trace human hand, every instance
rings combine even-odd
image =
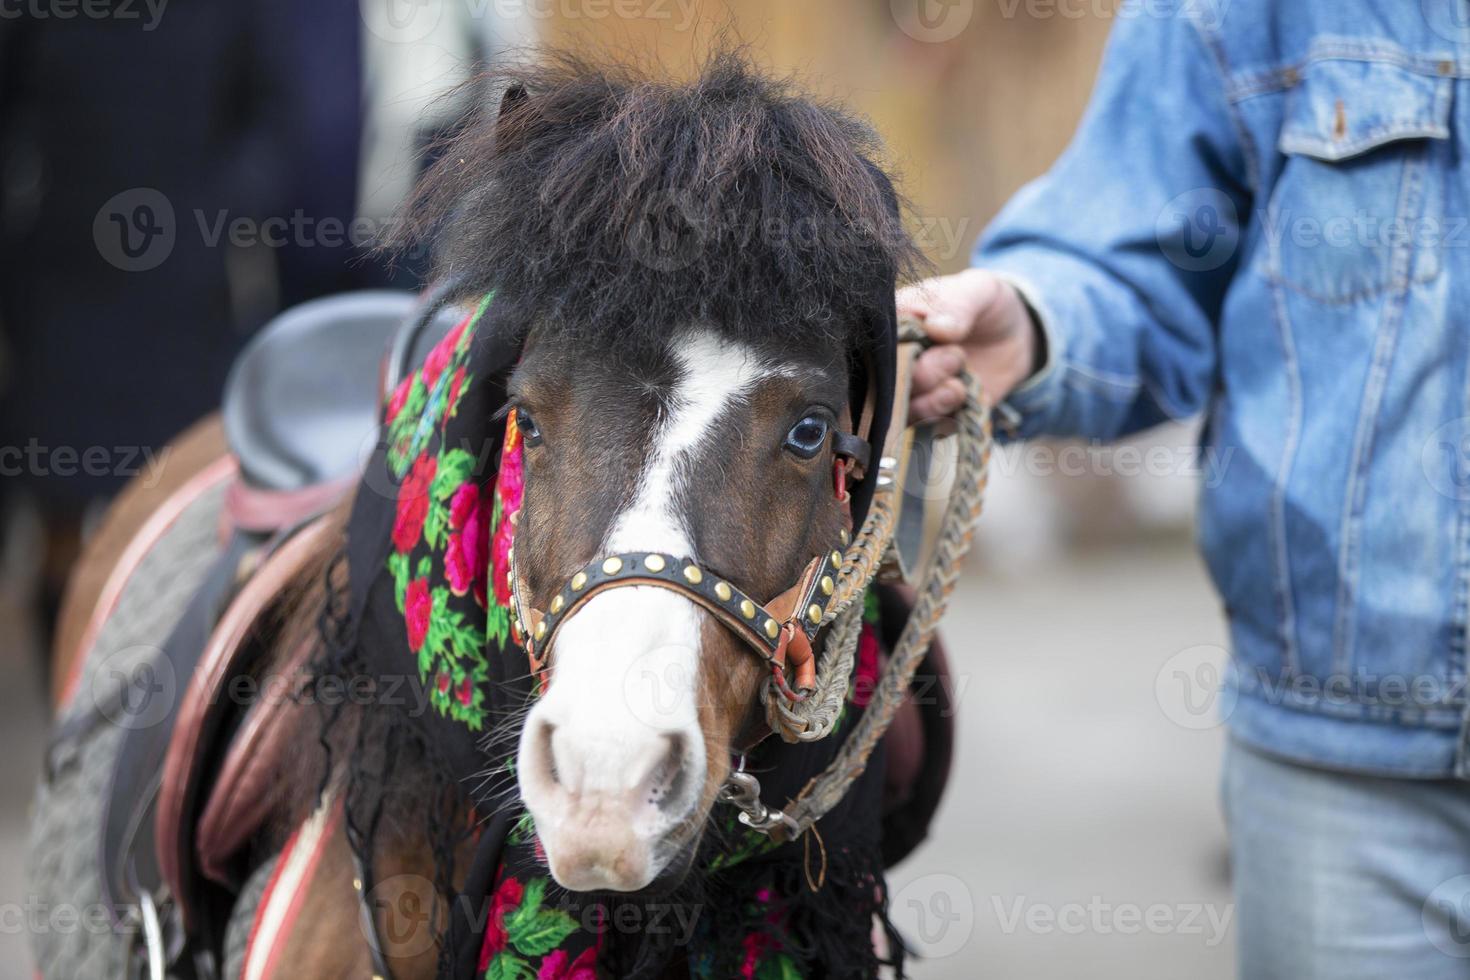
[[[1013,286],[984,269],[969,269],[953,275],[933,278],[901,289],[897,296],[898,315],[917,318],[935,343],[918,358],[913,375],[910,402],[910,418],[915,421],[949,416],[963,404],[964,388],[957,376],[964,365],[979,379],[988,402],[998,403],[1034,372],[1040,344],[1037,337],[1038,329],[1027,306]]]

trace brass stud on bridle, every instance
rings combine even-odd
[[[696,585],[700,584],[703,579],[703,574],[700,568],[694,565],[688,565],[683,568],[683,577],[690,583]]]
[[[660,572],[664,570],[666,566],[665,560],[661,555],[655,554],[650,554],[644,560],[644,564],[647,569],[654,572]]]
[[[623,566],[623,562],[621,558],[615,556],[609,558],[604,561],[601,567],[604,574],[610,575],[614,575],[621,571]]]
[[[720,581],[715,585],[714,590],[717,597],[722,601],[728,602],[732,598],[733,592],[732,587],[726,582]]]
[[[587,576],[585,572],[579,571],[572,578],[570,583],[571,587],[574,591],[580,591],[587,583]]]

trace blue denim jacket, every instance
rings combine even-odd
[[[1470,6],[1465,0],[1140,0],[1119,12],[1091,105],[1073,142],[1049,173],[1020,192],[983,236],[973,261],[1016,281],[1039,316],[1050,348],[1045,368],[1012,396],[1025,435],[1048,433],[1112,439],[1166,420],[1205,414],[1204,444],[1217,474],[1202,490],[1198,537],[1231,625],[1232,671],[1221,706],[1236,737],[1303,762],[1403,776],[1470,778],[1466,685],[1470,574]]]

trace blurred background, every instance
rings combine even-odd
[[[0,9],[0,655],[8,678],[0,693],[0,980],[30,976],[23,831],[47,725],[45,651],[66,571],[109,497],[131,477],[156,478],[168,439],[215,406],[232,356],[280,308],[347,288],[419,286],[423,255],[388,264],[371,246],[429,157],[434,140],[476,96],[471,67],[549,44],[657,63],[685,74],[714,43],[742,41],[757,60],[866,115],[882,135],[913,211],[913,230],[938,272],[960,269],[989,216],[1062,150],[1085,103],[1116,5],[1112,0],[206,0],[93,4],[36,0]],[[893,913],[921,956],[916,977],[1232,977],[1232,911],[1216,789],[1223,738],[1207,695],[1225,658],[1223,621],[1189,541],[1193,497],[1211,468],[1194,457],[1192,430],[1178,426],[1117,447],[1040,443],[1003,452],[974,557],[946,628],[957,675],[959,744],[954,778],[930,840],[892,875]]]

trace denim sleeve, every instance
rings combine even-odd
[[[1072,143],[1048,173],[1020,190],[981,237],[972,261],[1015,283],[1034,310],[1048,342],[1045,366],[1007,399],[1020,416],[1018,436],[1050,434],[1112,439],[1170,419],[1184,419],[1203,411],[1214,384],[1218,315],[1239,255],[1240,216],[1249,214],[1247,163],[1237,122],[1225,97],[1222,68],[1211,38],[1184,17],[1151,12],[1153,4],[1125,4],[1113,29],[1094,94]]]

